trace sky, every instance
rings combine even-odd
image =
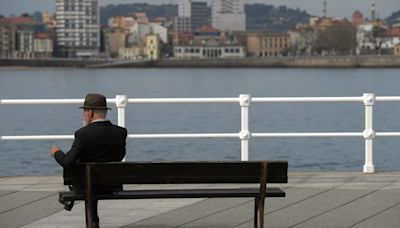
[[[0,14],[6,16],[15,15],[19,15],[26,12],[31,13],[38,11],[42,12],[46,11],[55,12],[55,0],[0,0]],[[356,10],[361,11],[366,17],[370,17],[371,0],[327,0],[328,17],[344,17],[351,18],[352,13]],[[246,3],[258,3],[271,4],[276,6],[285,5],[292,8],[299,8],[306,11],[311,14],[317,16],[322,16],[323,4],[323,0],[245,0]],[[400,0],[376,0],[377,12],[380,18],[385,18],[391,15],[391,13],[400,10]],[[99,0],[101,7],[110,4],[129,3],[146,2],[152,4],[156,4],[177,3],[179,0]],[[197,1],[205,1],[209,2],[212,0],[194,0]]]

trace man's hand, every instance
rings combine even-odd
[[[53,146],[51,147],[49,152],[51,153],[49,153],[50,155],[50,156],[54,157],[54,155],[58,150],[59,152],[60,148],[56,146]]]

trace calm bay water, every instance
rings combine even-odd
[[[236,97],[240,94],[250,94],[255,97],[320,96],[360,96],[366,92],[372,92],[379,96],[400,96],[400,69],[120,69],[98,70],[74,69],[18,69],[2,68],[0,72],[0,99],[45,98],[83,98],[88,92],[99,92],[113,98],[118,94],[124,94],[131,98],[174,97]],[[249,159],[289,160],[290,170],[303,171],[361,171],[364,160],[364,140],[360,138],[276,138],[272,139],[251,139]],[[127,127],[129,133],[231,133],[240,131],[240,106],[235,104],[209,105],[204,104],[146,105],[129,105],[127,109]],[[360,132],[364,129],[364,108],[362,103],[338,104],[319,104],[252,104],[250,108],[250,128],[252,132]],[[70,135],[82,125],[81,112],[76,105],[0,105],[0,135]],[[137,140],[129,139],[127,147],[127,160],[240,160],[240,141],[236,139],[157,139]],[[11,175],[28,175],[61,174],[61,168],[48,155],[48,148],[54,144],[68,151],[72,140],[59,140],[57,141],[0,141],[0,176]],[[374,160],[377,170],[399,170],[400,162],[400,138],[375,138],[374,143]],[[375,131],[400,131],[400,103],[377,103],[374,111]],[[113,108],[108,118],[116,124],[116,112]]]

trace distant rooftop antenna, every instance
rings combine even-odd
[[[372,0],[371,3],[371,20],[375,20],[376,18],[376,4],[375,0]]]
[[[323,17],[326,18],[327,16],[327,2],[328,1],[324,0],[323,5]]]

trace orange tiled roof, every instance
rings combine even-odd
[[[390,28],[392,29],[388,29],[385,33],[385,36],[390,37],[400,37],[400,28]]]
[[[221,31],[217,29],[210,26],[206,26],[201,28],[197,30],[195,31],[197,32],[219,32]]]
[[[30,17],[9,17],[5,19],[8,19],[10,23],[15,24],[20,24],[35,23],[34,19]]]
[[[36,33],[35,36],[36,39],[51,39],[52,37],[51,33]]]

